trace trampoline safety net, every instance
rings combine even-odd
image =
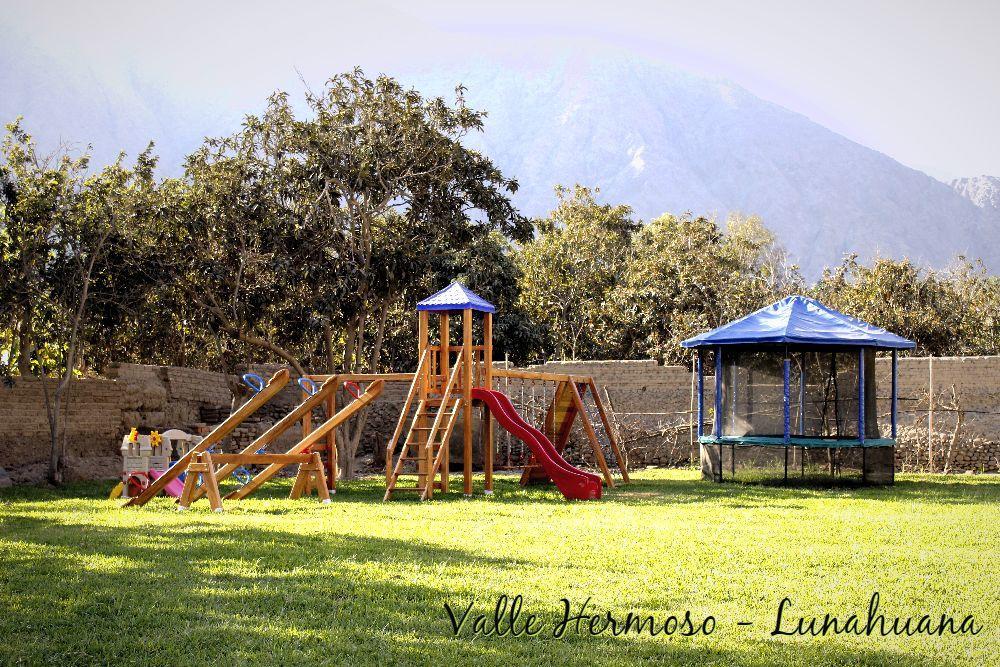
[[[787,355],[790,361],[789,389],[790,436],[802,437],[858,439],[859,355],[856,350],[846,351],[790,351]],[[781,438],[784,434],[784,350],[752,349],[727,349],[723,357],[722,392],[722,436],[727,437],[755,436]],[[864,351],[865,374],[865,438],[880,438],[876,406],[875,350]]]

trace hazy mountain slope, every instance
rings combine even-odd
[[[667,211],[724,214],[733,210],[759,214],[775,230],[811,278],[849,252],[909,257],[944,266],[958,253],[982,254],[992,268],[1000,266],[995,227],[984,224],[981,210],[945,184],[819,126],[802,116],[760,99],[738,86],[636,61],[610,57],[600,61],[566,62],[545,70],[511,71],[485,65],[415,78],[422,88],[445,93],[456,79],[468,86],[468,103],[489,111],[486,133],[474,141],[520,181],[519,203],[528,214],[544,214],[552,205],[553,183],[599,185],[606,200],[628,202],[645,219]]]
[[[954,179],[950,184],[955,191],[985,211],[983,212],[995,222],[1000,223],[1000,177],[983,175],[976,177]]]
[[[483,63],[435,70],[432,74],[400,75],[426,92],[450,93],[458,81],[466,84],[469,104],[489,111],[486,132],[468,140],[486,152],[522,184],[516,201],[528,215],[543,215],[554,205],[553,184],[600,186],[605,200],[630,203],[644,220],[668,211],[724,215],[733,210],[761,215],[812,278],[847,252],[906,256],[943,266],[958,252],[983,257],[995,271],[1000,265],[997,223],[984,208],[951,187],[821,127],[802,116],[758,98],[736,85],[618,56],[509,67]],[[93,145],[96,165],[112,160],[120,149],[133,155],[155,139],[164,174],[178,174],[183,157],[198,146],[203,136],[235,131],[243,114],[263,108],[263,93],[254,108],[222,96],[199,96],[192,90],[166,89],[125,65],[120,72],[92,71],[82,62],[67,66],[15,39],[0,44],[0,119],[8,120],[19,114],[44,147],[63,141]]]

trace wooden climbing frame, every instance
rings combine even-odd
[[[567,444],[577,417],[583,426],[590,444],[596,464],[600,469],[606,485],[613,489],[615,482],[595,430],[582,399],[588,390],[597,408],[599,417],[607,435],[623,484],[630,481],[625,460],[621,450],[617,435],[611,423],[592,377],[518,370],[514,369],[495,369],[492,374],[496,377],[533,381],[553,382],[556,386],[553,398],[547,409],[542,430],[552,442],[557,452],[561,455]],[[521,484],[547,481],[548,477],[532,455],[522,474]]]

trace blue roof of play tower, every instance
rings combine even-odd
[[[708,347],[720,345],[774,344],[823,345],[905,349],[915,348],[914,342],[858,319],[832,309],[813,299],[801,296],[791,296],[713,330],[685,340],[680,344],[685,348]]]
[[[495,306],[484,299],[458,282],[454,282],[445,288],[417,303],[417,311],[441,311],[470,309],[487,313],[495,313]]]

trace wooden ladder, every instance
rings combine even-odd
[[[410,428],[392,472],[384,499],[389,500],[395,492],[418,492],[422,501],[431,498],[435,489],[447,492],[447,475],[438,481],[434,481],[443,465],[447,465],[445,459],[448,455],[447,445],[460,413],[461,400],[458,396],[445,399],[429,399],[419,403]],[[416,486],[399,486],[399,476],[416,474]]]
[[[396,437],[391,441],[389,451],[391,469],[387,473],[387,487],[383,500],[390,500],[395,492],[417,492],[421,500],[432,499],[434,490],[448,492],[448,476],[446,467],[439,481],[434,481],[442,467],[448,465],[448,443],[456,425],[462,404],[459,382],[461,365],[456,363],[440,398],[427,398],[418,402],[417,407],[398,457],[393,464],[391,460],[391,453]],[[400,476],[414,474],[413,470],[406,469],[415,466],[416,486],[398,486]],[[426,379],[417,374],[414,384]],[[405,411],[400,422],[405,418]]]

